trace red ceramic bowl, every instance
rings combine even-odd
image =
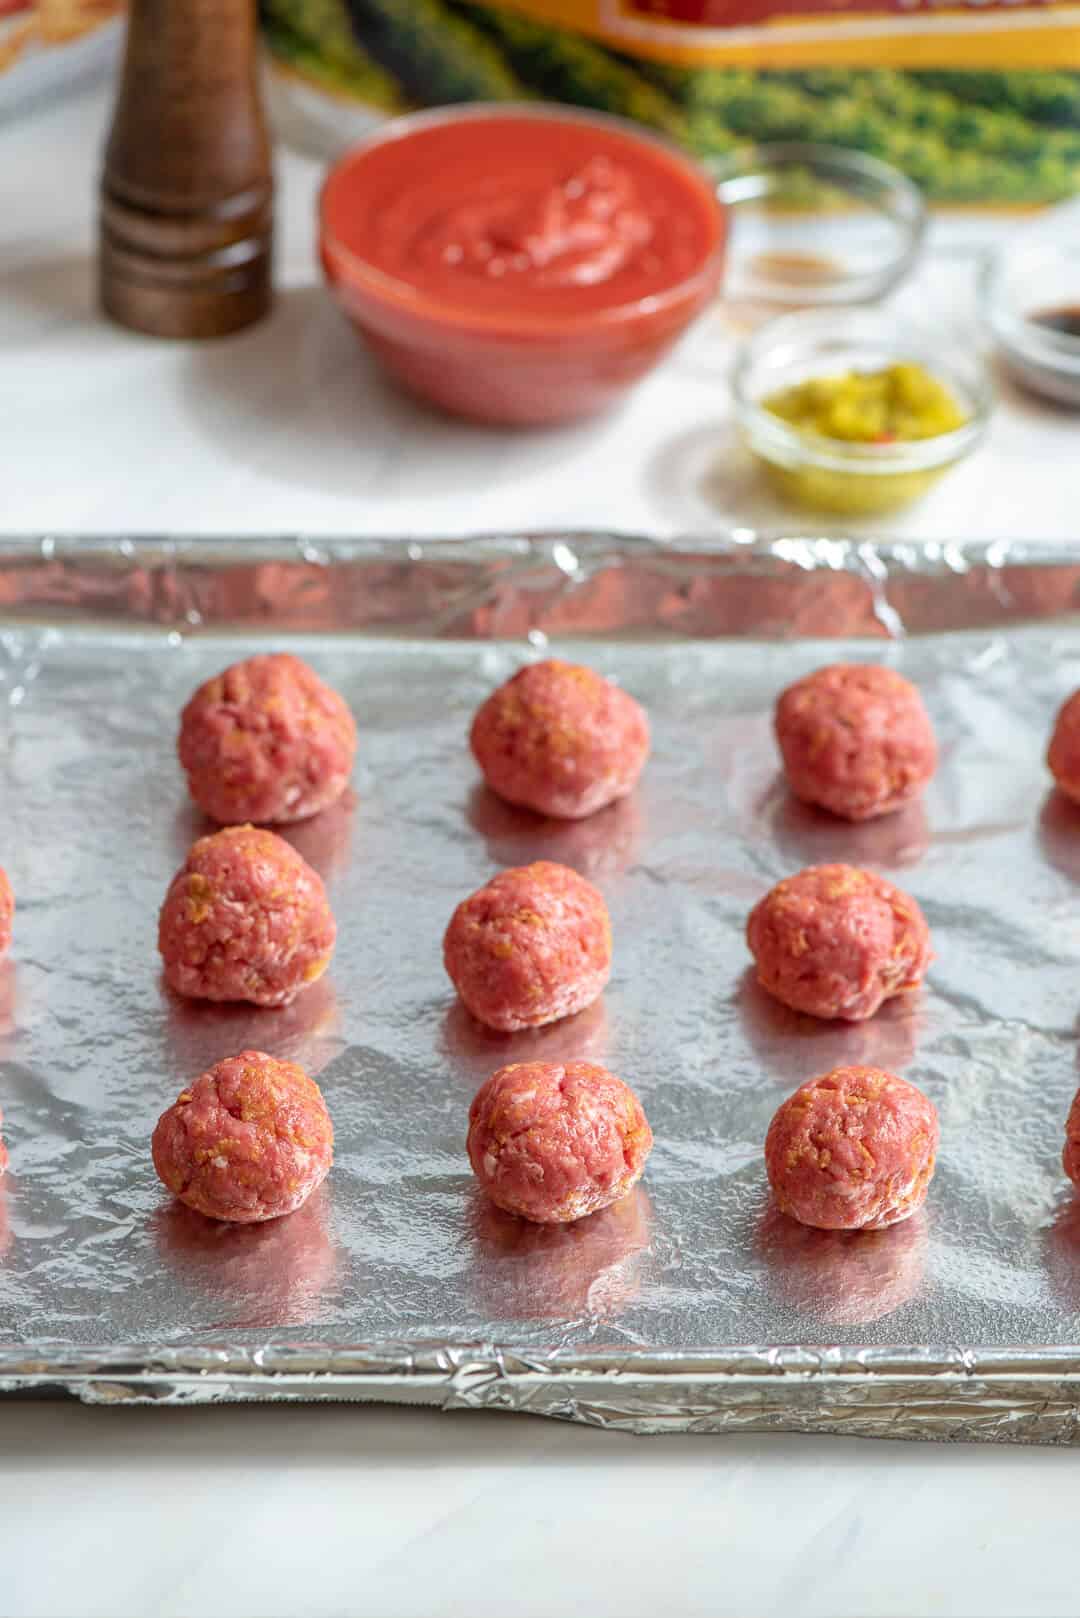
[[[557,423],[591,415],[610,406],[651,369],[716,293],[723,265],[727,218],[708,176],[678,149],[622,120],[551,106],[481,104],[422,113],[391,121],[343,156],[327,175],[320,202],[320,252],[327,279],[349,318],[389,373],[416,394],[452,413],[499,425]]]

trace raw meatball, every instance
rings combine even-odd
[[[456,908],[445,935],[443,947],[445,968],[466,1007],[481,1023],[504,1032],[545,1025],[580,1011],[598,998],[610,977],[612,949],[610,920],[603,898],[593,886],[574,871],[554,863],[542,861],[500,873]]]
[[[160,913],[158,942],[167,982],[181,995],[217,1001],[247,1000],[262,1006],[282,1006],[319,978],[329,964],[337,931],[321,879],[288,843],[271,831],[244,826],[225,829],[196,841],[171,884]]]
[[[747,941],[756,963],[758,980],[768,992],[790,1008],[822,1018],[859,1021],[872,1017],[886,1000],[911,991],[921,983],[932,956],[928,926],[916,901],[882,878],[854,867],[839,864],[811,867],[776,885],[752,910],[747,924]]]
[[[639,1179],[652,1146],[652,1134],[639,1101],[629,1087],[603,1067],[581,1062],[563,1064],[517,1063],[498,1070],[481,1088],[471,1105],[467,1149],[473,1170],[488,1196],[503,1210],[543,1224],[568,1223],[620,1200]]]
[[[296,1211],[326,1176],[333,1160],[333,1128],[318,1085],[298,1066],[250,1049],[220,1062],[196,1079],[160,1118],[151,1137],[154,1167],[165,1186],[186,1205],[212,1218],[245,1223],[263,1221]]]
[[[288,823],[307,818],[335,801],[344,791],[352,769],[357,743],[355,724],[346,703],[301,660],[289,654],[260,655],[235,664],[199,687],[182,712],[177,752],[194,800],[210,818],[227,825],[245,822]]]
[[[4,870],[0,867],[0,959],[3,959],[11,945],[13,930],[13,921],[15,909],[15,900],[10,882]]]
[[[1060,790],[1073,801],[1080,803],[1080,690],[1065,701],[1058,712],[1047,756],[1047,763]]]
[[[824,1229],[878,1229],[904,1221],[923,1204],[934,1168],[940,1128],[933,1103],[912,1084],[879,1068],[844,1066],[803,1085],[779,1107],[769,1127],[764,1150],[767,1173],[778,1207],[801,1223]]]
[[[854,822],[894,811],[920,794],[935,772],[938,751],[931,723],[918,690],[902,676],[880,665],[840,665],[822,668],[789,687],[779,698],[775,718],[775,729],[789,785],[796,796]]]
[[[633,698],[589,668],[549,659],[523,668],[494,692],[481,706],[473,721],[470,739],[472,750],[489,786],[505,800],[562,819],[582,819],[630,792],[642,770],[649,750],[649,729],[645,712]]]

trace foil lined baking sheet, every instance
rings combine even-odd
[[[19,896],[15,949],[0,973],[0,1098],[12,1167],[0,1184],[0,1391],[65,1390],[98,1401],[352,1398],[530,1411],[641,1431],[783,1428],[926,1437],[1070,1442],[1080,1408],[1080,1207],[1059,1170],[1063,1120],[1080,1078],[1080,813],[1052,792],[1041,758],[1055,707],[1080,681],[1079,558],[1015,547],[918,553],[804,538],[665,546],[601,535],[420,544],[0,542],[0,855]],[[256,646],[295,648],[348,697],[362,733],[354,790],[342,804],[286,834],[326,878],[341,932],[331,973],[283,1011],[183,1004],[160,984],[155,917],[169,877],[204,824],[187,801],[173,752],[177,710],[196,682]],[[540,1230],[500,1215],[474,1189],[462,1145],[475,1087],[505,1060],[601,1060],[640,1092],[657,1139],[643,1185],[622,1205],[564,1230]],[[217,1226],[169,1202],[151,1171],[152,1123],[188,1078],[249,1044],[300,1061],[320,1080],[338,1132],[334,1173],[301,1213],[258,1229]],[[844,1061],[893,1067],[929,1091],[942,1115],[942,1152],[926,1210],[910,1223],[866,1237],[808,1232],[769,1210],[760,1148],[775,1105],[802,1080]],[[923,994],[861,1026],[823,1025],[776,1007],[754,986],[742,934],[749,905],[782,874],[831,858],[872,865],[915,894],[930,920],[938,956]],[[468,1021],[443,977],[439,942],[453,905],[500,867],[540,856],[569,863],[601,886],[613,915],[616,971],[602,1002],[573,1020],[528,1035],[494,1036]],[[482,695],[550,641],[624,683],[651,711],[655,754],[635,796],[584,823],[556,824],[506,807],[481,788],[463,738]],[[942,742],[942,767],[922,805],[855,828],[796,805],[779,781],[769,719],[777,690],[821,661],[845,656],[886,660],[920,683]]]

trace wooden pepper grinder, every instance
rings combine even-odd
[[[269,145],[257,88],[255,0],[132,0],[124,67],[107,148],[101,200],[100,293],[103,309],[120,324],[155,335],[176,338],[202,338],[227,334],[262,317],[271,299],[272,180]]]

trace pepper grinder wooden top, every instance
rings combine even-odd
[[[100,297],[105,312],[125,326],[164,337],[199,338],[222,335],[255,321],[268,310],[271,294],[272,180],[269,145],[257,88],[255,0],[133,0],[122,76],[105,158],[100,225]]]

